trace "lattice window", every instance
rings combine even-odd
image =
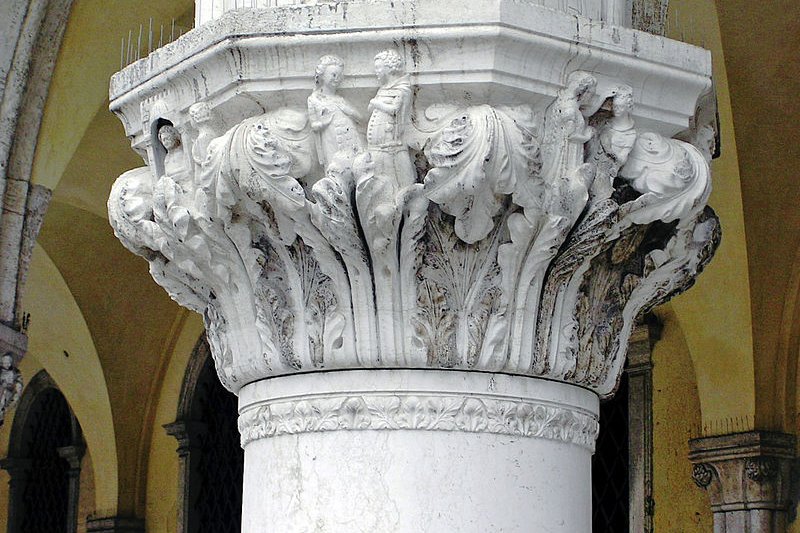
[[[624,373],[617,393],[613,399],[601,404],[600,419],[601,427],[592,464],[593,496],[593,533],[621,533],[629,530],[629,496],[628,409],[628,376]]]
[[[204,430],[198,437],[197,460],[197,468],[190,476],[190,483],[195,484],[197,498],[191,506],[192,522],[199,525],[198,531],[221,533],[239,533],[241,526],[241,518],[244,456],[240,444],[237,426],[237,398],[221,386],[215,372],[212,360],[208,358],[195,392],[195,406]]]
[[[37,395],[34,405],[26,418],[28,424],[27,457],[29,461],[21,497],[23,513],[20,519],[20,531],[27,533],[52,533],[67,532],[69,499],[68,463],[60,457],[57,449],[71,444],[72,436],[72,424],[70,410],[62,394],[57,389],[48,389]]]

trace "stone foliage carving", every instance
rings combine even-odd
[[[699,463],[694,465],[693,464],[692,474],[693,482],[700,488],[704,488],[708,487],[713,479],[714,473],[713,467],[705,463]]]
[[[586,447],[593,452],[599,426],[596,417],[588,413],[566,407],[530,401],[511,401],[487,396],[409,395],[361,394],[352,396],[312,398],[291,402],[277,402],[258,406],[242,413],[239,418],[239,428],[243,447],[254,440],[281,435],[344,430],[389,430],[408,429],[491,433],[518,437],[551,439]]]
[[[355,367],[459,368],[538,376],[574,383],[607,395],[615,389],[636,317],[689,287],[711,257],[720,239],[719,221],[706,204],[710,191],[710,171],[704,155],[691,144],[637,129],[632,118],[634,91],[622,82],[607,94],[598,94],[594,75],[580,71],[570,73],[556,99],[546,107],[441,104],[413,113],[414,89],[399,54],[389,49],[374,56],[379,89],[364,111],[337,92],[346,68],[336,55],[320,58],[306,110],[276,109],[224,129],[208,103],[198,103],[189,110],[193,126],[180,134],[167,124],[151,142],[163,146],[163,160],[121,175],[112,191],[108,210],[116,234],[129,249],[149,260],[153,277],[181,304],[203,314],[220,378],[231,391],[259,378],[301,371]]]

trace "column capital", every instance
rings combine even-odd
[[[175,438],[178,443],[178,454],[185,454],[191,449],[199,445],[198,441],[199,437],[207,431],[207,425],[203,422],[191,420],[176,420],[175,422],[163,425],[167,434]]]
[[[81,467],[81,463],[86,451],[86,446],[83,444],[75,444],[67,446],[61,447],[56,450],[60,457],[66,460],[70,466],[70,470],[75,470],[79,471]]]
[[[784,531],[778,527],[785,522],[790,503],[791,466],[795,456],[795,436],[782,433],[762,431],[749,432],[693,439],[689,441],[690,451],[689,458],[693,464],[693,479],[696,485],[708,492],[715,523],[725,525],[723,531],[744,531],[761,532]],[[761,524],[755,529],[744,529],[744,524]]]
[[[535,5],[504,0],[481,0],[481,9],[463,10],[455,0],[415,1],[416,22],[400,23],[411,3],[365,3],[346,16],[308,5],[232,13],[183,37],[186,46],[130,66],[112,79],[112,105],[150,165],[127,172],[117,180],[109,200],[110,221],[125,246],[150,261],[152,275],[180,304],[203,314],[220,381],[233,393],[249,382],[282,375],[353,368],[427,368],[498,372],[563,381],[609,397],[617,386],[636,317],[688,288],[713,255],[721,237],[718,219],[706,204],[711,189],[707,147],[672,138],[688,125],[701,95],[710,88],[708,56],[693,47],[586,20],[588,34],[577,36],[582,46],[565,48],[557,28],[574,25],[574,17]],[[287,46],[295,52],[278,70],[262,64],[263,57]],[[592,71],[569,67],[592,61]],[[671,68],[660,67],[669,48]],[[234,48],[242,64],[227,61]],[[284,43],[284,33],[297,34],[290,44]],[[465,33],[463,23],[482,30]],[[259,100],[266,112],[250,107]]]

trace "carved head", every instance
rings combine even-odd
[[[403,73],[404,63],[402,57],[394,50],[387,49],[378,53],[374,59],[375,72],[378,79],[381,83],[386,82],[391,76],[395,76]]]
[[[333,55],[324,55],[319,61],[315,70],[315,87],[325,86],[338,87],[341,82],[344,65],[344,61],[340,57]]]
[[[612,98],[612,111],[615,117],[632,112],[634,106],[633,89],[627,85],[620,85],[612,90],[611,94]]]
[[[579,102],[584,102],[588,100],[593,96],[597,83],[596,78],[590,73],[582,71],[575,71],[570,73],[567,80],[566,94]]]
[[[196,125],[208,122],[212,119],[212,110],[210,105],[205,102],[199,102],[192,105],[189,109],[189,114],[194,124]]]
[[[6,352],[0,359],[0,367],[5,370],[9,370],[13,368],[13,364],[14,360],[12,353]]]
[[[177,129],[171,125],[165,125],[158,129],[158,136],[159,140],[166,150],[169,151],[175,148],[181,144],[180,135]]]

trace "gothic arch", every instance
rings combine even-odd
[[[81,461],[86,450],[80,426],[65,397],[44,369],[32,378],[24,390],[13,420],[8,456],[1,465],[10,473],[8,533],[60,532],[75,533],[77,529]]]
[[[179,471],[178,490],[178,533],[196,533],[207,530],[218,532],[238,532],[240,528],[243,463],[243,452],[239,445],[239,434],[236,425],[236,398],[222,387],[218,379],[207,340],[204,333],[196,344],[186,368],[180,394],[176,421],[164,427],[178,441]]]

